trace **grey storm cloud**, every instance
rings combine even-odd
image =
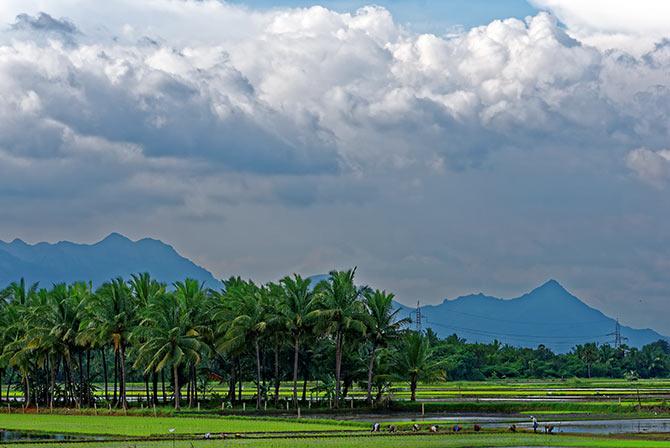
[[[53,1],[46,12],[33,0],[8,0],[0,6],[0,17],[7,25],[0,34],[0,235],[27,239],[93,239],[106,231],[161,237],[216,272],[272,279],[291,270],[317,274],[336,266],[359,265],[366,280],[413,300],[419,295],[436,301],[447,295],[473,291],[481,281],[494,295],[513,295],[554,276],[608,311],[625,310],[641,324],[657,323],[627,304],[627,297],[644,293],[659,308],[669,285],[662,275],[670,264],[666,232],[658,227],[667,220],[668,144],[670,140],[670,48],[654,24],[652,45],[644,31],[626,35],[625,45],[617,46],[616,25],[582,27],[587,10],[570,0],[537,1],[560,15],[543,12],[524,20],[507,19],[446,36],[408,32],[383,7],[367,7],[347,14],[320,7],[259,11],[218,1]]]
[[[35,17],[24,13],[17,15],[15,23],[11,25],[11,30],[16,30],[42,32],[52,32],[62,34],[71,34],[69,35],[79,34],[79,30],[77,28],[72,22],[65,18],[57,19],[44,12],[39,12]]]

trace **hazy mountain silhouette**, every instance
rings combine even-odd
[[[558,352],[567,351],[575,345],[590,342],[604,343],[613,341],[616,320],[589,306],[567,291],[556,280],[551,280],[521,297],[506,300],[481,294],[464,296],[435,305],[422,306],[423,328],[432,328],[441,338],[454,334],[471,342],[490,342],[494,340],[513,345],[534,347],[542,344]],[[158,240],[146,238],[134,242],[116,232],[95,244],[80,244],[69,242],[28,244],[18,239],[8,243],[0,241],[0,288],[23,277],[28,283],[37,282],[46,287],[58,282],[91,281],[96,286],[117,276],[127,278],[133,273],[148,272],[155,278],[168,284],[189,277],[206,282],[207,286],[215,287],[221,285],[211,273],[176,252],[173,247]],[[665,337],[650,329],[636,329],[621,325],[621,333],[628,345],[638,347]],[[414,317],[415,309],[397,303],[402,315]],[[311,278],[314,286],[319,281],[327,279],[328,275],[316,275]]]
[[[41,243],[31,245],[17,239],[9,243],[0,241],[0,288],[23,277],[28,283],[39,282],[41,286],[48,287],[55,283],[79,281],[92,281],[95,287],[117,276],[128,278],[132,273],[148,272],[156,279],[169,284],[188,277],[207,282],[207,286],[214,287],[220,284],[211,273],[177,253],[173,247],[158,240],[148,238],[133,241],[117,233],[113,233],[96,244],[80,244],[63,241],[55,244]]]
[[[575,345],[589,342],[606,343],[613,343],[616,320],[589,306],[570,293],[555,280],[551,280],[521,297],[506,300],[481,294],[464,296],[435,305],[422,306],[421,310],[424,329],[430,327],[442,338],[455,333],[471,342],[490,342],[495,340],[512,345],[534,347],[542,344],[558,352],[568,351]],[[650,329],[635,329],[621,325],[621,333],[628,345],[638,347],[658,340],[667,338]],[[416,310],[399,304],[403,315],[414,317]]]

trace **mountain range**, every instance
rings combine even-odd
[[[491,342],[495,340],[512,345],[535,347],[542,344],[556,352],[569,351],[573,346],[587,342],[608,343],[614,345],[617,326],[621,336],[621,342],[637,347],[662,339],[669,339],[651,329],[636,329],[618,324],[617,320],[607,316],[600,311],[591,307],[569,292],[557,280],[550,280],[528,293],[514,299],[503,299],[482,294],[462,296],[452,300],[444,300],[441,304],[421,306],[420,310],[423,328],[431,328],[441,337],[446,337],[455,333],[471,342]],[[411,317],[415,321],[416,309],[399,304],[401,315]]]
[[[587,342],[612,342],[618,325],[616,320],[589,306],[566,290],[554,279],[518,298],[502,299],[481,294],[464,296],[435,305],[421,306],[422,328],[431,328],[442,338],[455,333],[471,342],[490,342],[495,340],[517,346],[536,346],[542,344],[558,352],[567,351],[575,345]],[[0,288],[24,277],[28,283],[39,282],[42,287],[61,282],[90,281],[96,286],[117,276],[127,278],[133,273],[148,272],[156,279],[169,284],[188,277],[203,281],[208,286],[217,288],[221,284],[210,272],[182,256],[171,246],[155,239],[145,238],[135,242],[117,233],[112,233],[96,244],[81,244],[68,242],[28,244],[18,239],[9,243],[0,241]],[[620,325],[620,334],[626,344],[638,347],[665,337],[650,329],[636,329]],[[401,315],[416,319],[416,309],[397,303]],[[327,278],[326,274],[311,277],[314,283]]]
[[[117,233],[113,233],[95,244],[80,244],[64,241],[53,244],[46,243],[28,244],[18,239],[8,243],[0,241],[0,288],[21,278],[25,278],[28,283],[38,282],[42,286],[63,282],[90,281],[96,286],[118,276],[127,278],[133,273],[148,272],[158,280],[170,284],[175,281],[188,277],[203,281],[210,287],[218,286],[218,282],[211,273],[179,254],[173,247],[158,240],[147,238],[135,241]]]

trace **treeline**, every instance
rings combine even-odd
[[[315,285],[298,275],[288,276],[278,282],[261,285],[235,277],[225,280],[220,290],[209,289],[191,278],[168,286],[140,273],[127,280],[117,278],[95,289],[87,283],[58,284],[48,289],[18,281],[0,292],[0,391],[7,390],[0,400],[10,400],[10,389],[18,391],[24,406],[89,406],[102,402],[126,409],[130,398],[127,384],[144,383],[142,400],[148,404],[173,403],[178,410],[185,400],[191,406],[206,400],[241,402],[243,382],[254,382],[256,407],[280,404],[280,385],[288,383],[292,391],[292,404],[296,407],[314,393],[337,408],[355,386],[364,390],[368,405],[379,404],[390,397],[394,384],[408,384],[414,401],[419,381],[528,377],[619,376],[668,376],[668,344],[660,341],[641,350],[586,344],[565,355],[557,355],[545,348],[523,349],[493,344],[469,344],[455,336],[441,340],[430,330],[421,334],[408,329],[409,320],[399,318],[390,293],[356,285],[354,270],[331,272],[329,278]],[[225,383],[225,395],[214,393],[211,386]]]
[[[494,342],[488,344],[480,343],[468,343],[456,335],[440,340],[430,328],[426,334],[433,351],[433,356],[440,359],[448,380],[480,380],[510,378],[588,378],[592,377],[635,380],[641,378],[666,378],[670,376],[670,344],[663,339],[647,345],[640,349],[623,345],[616,347],[606,344],[588,343],[574,347],[569,353],[556,354],[543,345],[533,348],[521,348]]]
[[[297,275],[283,278],[280,282],[260,285],[237,278],[228,279],[221,290],[208,289],[200,282],[190,279],[167,286],[144,274],[134,275],[127,281],[118,277],[95,290],[87,283],[58,284],[49,289],[27,284],[22,280],[7,287],[0,296],[0,379],[19,385],[25,406],[91,406],[96,400],[103,399],[118,407],[128,407],[127,382],[145,383],[146,401],[155,404],[169,400],[179,409],[184,393],[190,407],[202,399],[213,381],[228,383],[227,396],[221,398],[234,403],[242,399],[242,381],[255,381],[255,400],[257,409],[265,402],[278,404],[281,383],[287,380],[291,383],[294,406],[306,398],[308,382],[315,379],[321,383],[314,391],[338,407],[356,381],[365,381],[368,402],[379,401],[390,384],[389,365],[402,366],[393,373],[403,372],[414,383],[437,372],[430,363],[427,338],[408,332],[403,328],[408,321],[397,317],[392,294],[355,285],[353,270],[332,272],[327,280],[315,285]]]

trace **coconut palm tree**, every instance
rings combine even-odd
[[[255,351],[257,388],[256,401],[256,408],[261,409],[261,373],[260,342],[268,327],[268,317],[266,313],[267,308],[264,304],[266,291],[250,281],[246,282],[239,279],[232,279],[225,283],[225,299],[228,303],[227,307],[221,315],[225,320],[220,321],[219,332],[222,336],[218,342],[217,349],[224,352],[233,352],[241,348],[248,341],[252,343]]]
[[[138,304],[130,289],[123,279],[119,277],[102,285],[91,299],[89,309],[84,326],[88,331],[96,333],[100,339],[113,346],[115,357],[115,362],[120,368],[119,402],[123,408],[127,409],[126,384],[126,353],[131,333],[138,322]]]
[[[209,334],[212,328],[208,325],[210,321],[207,311],[209,307],[207,290],[204,283],[188,277],[184,282],[175,282],[173,285],[175,289],[174,293],[183,310],[188,314],[187,318],[192,324],[194,329],[202,339],[210,340]],[[188,391],[189,407],[193,406],[197,398],[197,374],[196,374],[198,362],[187,364],[188,372],[189,386]]]
[[[595,343],[587,343],[582,345],[577,345],[575,351],[578,356],[587,367],[587,377],[591,378],[592,365],[599,360],[599,354],[597,346]]]
[[[151,300],[157,296],[164,294],[166,289],[166,285],[159,282],[152,278],[149,273],[146,272],[132,275],[128,283],[132,294],[140,310],[145,309]],[[150,375],[153,386],[152,394],[150,399],[149,380],[149,375],[144,375],[147,400],[156,404],[158,392],[158,373],[154,371]]]
[[[34,351],[34,360],[41,366],[48,367],[49,375],[49,406],[53,409],[55,397],[57,363],[62,360],[67,384],[68,397],[72,399],[77,405],[81,405],[84,387],[83,380],[82,363],[78,367],[80,375],[79,394],[76,393],[72,385],[74,381],[73,375],[74,357],[78,350],[77,341],[79,337],[80,321],[80,308],[87,299],[90,292],[89,286],[83,283],[77,283],[69,286],[65,284],[56,284],[47,294],[45,290],[40,291],[40,300],[36,301],[29,321],[30,331],[25,335],[26,347]]]
[[[284,311],[286,307],[286,296],[283,286],[279,283],[269,282],[265,288],[266,290],[264,304],[266,308],[266,314],[268,317],[268,325],[266,330],[267,336],[267,340],[273,351],[274,383],[274,393],[273,395],[275,406],[278,406],[280,392],[281,378],[281,370],[280,355],[282,350],[286,345],[287,339],[289,338]]]
[[[138,307],[143,308],[147,306],[152,299],[165,293],[166,288],[165,284],[160,283],[154,279],[152,279],[150,274],[145,272],[146,273],[132,274],[128,283],[131,293],[133,296]]]
[[[410,318],[398,319],[400,308],[394,310],[393,300],[395,295],[378,290],[374,291],[366,291],[364,295],[364,301],[368,313],[366,325],[367,325],[367,338],[371,344],[368,368],[367,397],[368,404],[372,404],[372,398],[373,376],[376,357],[378,350],[385,348],[400,335],[401,329],[410,322]]]
[[[205,349],[199,338],[199,332],[195,329],[196,325],[191,319],[190,310],[186,305],[183,297],[175,293],[165,293],[160,295],[153,296],[144,311],[143,318],[133,334],[133,338],[143,341],[137,351],[135,368],[143,368],[145,375],[162,370],[167,367],[172,367],[174,386],[174,404],[176,410],[180,409],[181,389],[179,374],[181,366],[198,364],[201,359],[201,354]]]
[[[442,364],[432,358],[433,353],[427,337],[420,333],[412,332],[406,335],[402,340],[398,349],[395,360],[396,369],[399,377],[410,381],[411,399],[412,402],[416,401],[416,390],[418,381],[431,381],[439,378],[443,375]]]
[[[30,316],[30,311],[27,306],[21,305],[17,302],[12,301],[9,305],[3,307],[2,331],[3,349],[0,358],[0,365],[6,368],[12,368],[20,374],[23,385],[24,393],[24,406],[28,406],[31,402],[30,387],[30,375],[33,365],[32,349],[27,347],[26,342],[26,336],[29,331],[28,320]]]
[[[293,344],[293,401],[295,406],[297,406],[298,388],[297,382],[298,378],[299,356],[301,342],[305,334],[311,331],[312,326],[308,317],[316,308],[317,303],[311,285],[311,280],[303,278],[295,273],[293,277],[287,276],[280,281],[283,290],[284,300],[283,306],[279,311],[281,314],[287,329],[290,332]]]
[[[27,286],[25,279],[21,278],[19,282],[13,282],[8,286],[4,290],[0,291],[0,299],[9,302],[15,303],[22,306],[27,306],[29,303],[31,298],[37,293],[38,287],[38,283],[34,283],[29,286]]]
[[[309,319],[317,323],[320,328],[334,338],[335,346],[335,408],[339,407],[339,401],[341,397],[341,373],[343,346],[346,338],[353,334],[364,335],[366,330],[366,319],[364,305],[360,299],[367,288],[357,287],[354,282],[356,268],[346,271],[332,271],[328,280],[318,284],[315,292],[318,297],[318,308],[309,314]]]

